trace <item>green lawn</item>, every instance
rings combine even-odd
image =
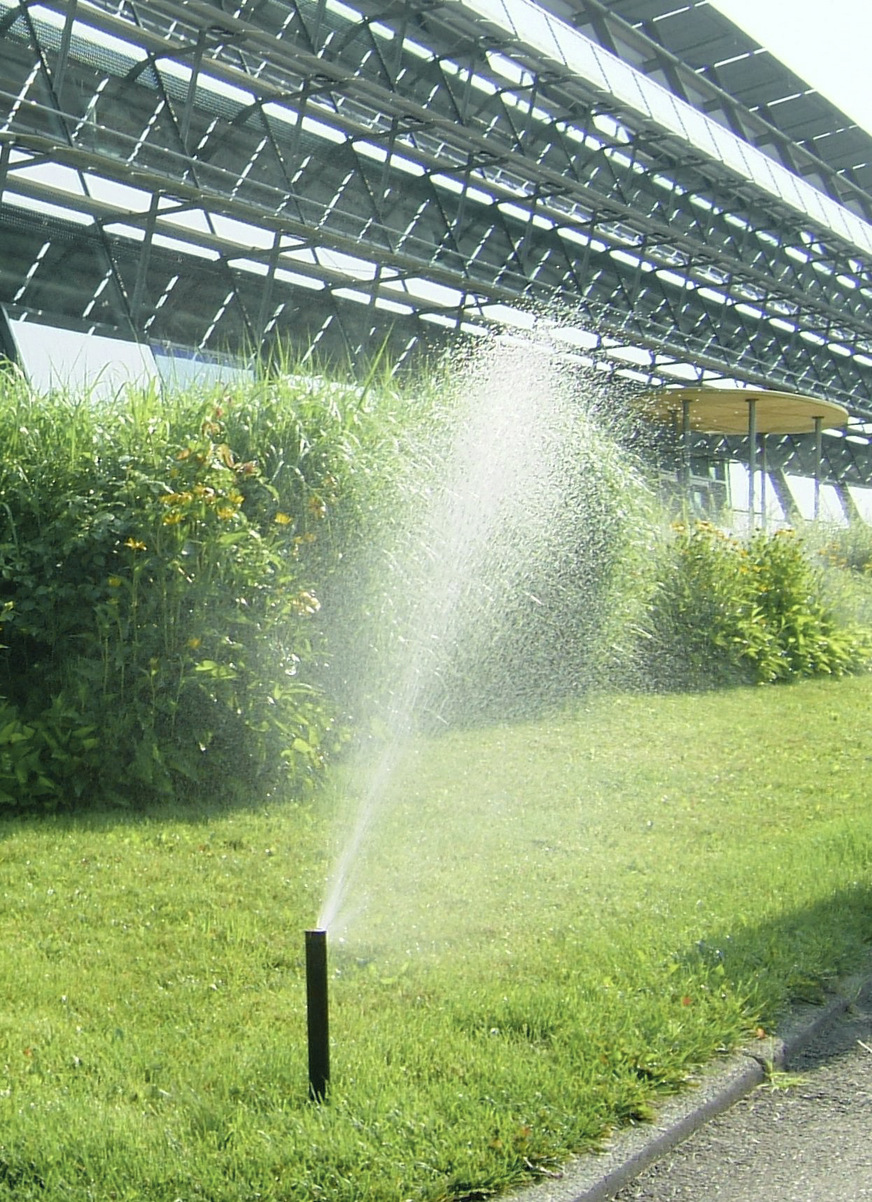
[[[792,999],[818,997],[836,974],[859,965],[872,932],[870,807],[872,676],[703,695],[605,698],[553,719],[448,735],[413,746],[368,841],[350,903],[368,901],[342,938],[331,937],[333,1089],[329,1105],[307,1104],[302,931],[316,919],[345,807],[336,795],[303,805],[253,802],[248,810],[0,819],[0,1199],[325,1200],[360,1202],[477,1198],[557,1166],[571,1151],[594,1148],[611,1126],[644,1117],[657,1096],[681,1086],[695,1066],[775,1021]]]

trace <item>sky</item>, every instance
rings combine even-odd
[[[872,73],[869,66],[872,47],[872,0],[710,0],[713,5],[737,24],[872,134]]]

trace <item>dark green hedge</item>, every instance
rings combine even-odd
[[[38,399],[11,385],[0,399],[0,805],[135,803],[171,796],[269,791],[281,778],[302,789],[316,777],[332,740],[333,717],[312,680],[319,654],[313,552],[328,524],[329,489],[335,486],[319,458],[306,462],[306,437],[297,438],[293,469],[281,490],[268,478],[253,438],[231,437],[227,427],[234,407],[255,409],[257,399],[133,396],[107,408],[59,397]]]

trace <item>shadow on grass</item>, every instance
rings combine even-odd
[[[833,996],[841,976],[872,968],[872,887],[859,880],[806,908],[790,911],[754,924],[744,923],[705,938],[683,953],[678,962],[703,978],[711,991],[725,986],[743,999],[749,1019],[770,1029],[793,1007],[803,1004],[822,1005]]]
[[[211,799],[203,797],[163,802],[153,802],[139,806],[105,805],[88,809],[61,808],[42,811],[24,808],[0,811],[0,842],[22,831],[33,830],[61,832],[67,830],[98,832],[122,827],[139,828],[158,828],[169,822],[195,826],[205,825],[236,813],[254,812],[268,806],[309,806],[321,796],[316,792],[305,798],[282,795],[278,790],[271,790],[259,797],[253,790],[249,797],[218,796]]]
[[[857,1053],[859,1043],[868,1056],[868,1045],[872,1044],[872,981],[867,979],[855,997],[851,998],[851,1005],[847,1011],[815,1036],[808,1044],[801,1047],[789,1057],[788,1066],[793,1071],[804,1074]]]

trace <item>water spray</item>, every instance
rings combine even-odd
[[[310,1101],[321,1103],[325,1101],[330,1075],[326,929],[312,929],[305,932],[309,1093]]]

